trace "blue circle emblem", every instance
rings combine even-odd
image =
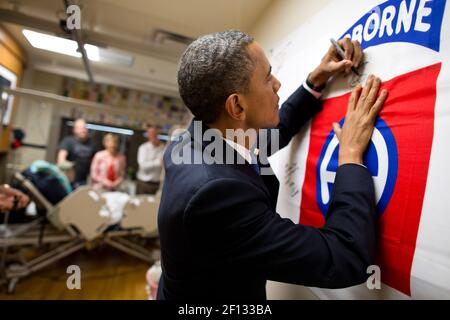
[[[388,204],[393,192],[396,182],[398,167],[398,157],[396,141],[388,125],[379,117],[377,117],[372,138],[364,155],[363,162],[373,177],[375,189],[376,207],[379,215],[383,214]],[[326,216],[330,204],[334,181],[338,165],[339,142],[332,129],[326,140],[322,149],[316,169],[316,197],[319,208],[322,214]],[[344,118],[339,123],[343,126]]]

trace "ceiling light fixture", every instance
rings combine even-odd
[[[25,37],[32,46],[36,48],[70,56],[81,58],[81,54],[78,50],[78,45],[76,41],[34,31],[23,29],[22,32]],[[128,55],[111,50],[102,48],[89,44],[85,44],[84,46],[89,60],[99,62],[130,67],[133,62],[133,57]]]
[[[133,134],[134,136],[134,131],[130,129],[121,128],[104,125],[99,125],[90,123],[86,123],[86,128],[90,130],[106,132],[132,136]],[[66,124],[70,127],[74,126],[74,121],[67,121]]]

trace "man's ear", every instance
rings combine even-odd
[[[245,110],[242,106],[242,99],[240,95],[235,93],[236,94],[231,94],[227,99],[225,103],[225,109],[230,117],[235,120],[244,121],[246,117]]]

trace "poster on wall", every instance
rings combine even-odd
[[[135,89],[127,88],[105,83],[92,86],[87,82],[79,79],[65,77],[63,81],[63,86],[62,95],[68,97],[90,101],[108,105],[123,110],[127,110],[133,112],[144,112],[151,117],[150,121],[154,122],[162,127],[183,123],[188,115],[187,109],[179,98],[164,96],[160,94],[147,92]],[[140,127],[145,127],[147,120],[142,117],[133,120],[120,117],[112,118],[111,115],[103,115],[95,121],[107,121],[117,125],[124,124]]]
[[[373,177],[376,195],[378,220],[378,246],[376,263],[380,267],[382,286],[381,290],[369,290],[365,284],[347,289],[332,290],[312,288],[320,298],[450,298],[450,205],[447,192],[450,173],[447,169],[448,165],[450,133],[450,18],[447,0],[408,0],[368,1],[346,0],[332,3],[270,51],[270,57],[276,75],[283,85],[279,93],[281,100],[285,100],[294,89],[301,84],[313,67],[317,65],[329,46],[329,39],[348,37],[359,40],[366,55],[359,76],[351,74],[337,78],[327,89],[323,96],[324,108],[300,133],[288,147],[275,154],[270,160],[273,168],[281,183],[277,211],[297,223],[319,227],[323,226],[330,201],[338,160],[339,143],[332,129],[332,122],[343,122],[350,93],[358,83],[364,84],[369,74],[375,74],[383,80],[382,88],[389,90],[389,96],[375,123],[375,129],[363,161]]]
[[[16,88],[17,77],[15,74],[0,64],[0,86],[10,88]],[[5,110],[1,110],[1,123],[4,125],[8,125],[10,122],[13,105],[13,96],[7,94],[3,92],[1,97],[2,101],[7,100],[4,109]]]

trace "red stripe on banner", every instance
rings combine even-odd
[[[398,156],[398,170],[395,187],[389,203],[379,222],[379,247],[377,259],[381,269],[381,278],[384,283],[410,296],[410,277],[427,178],[434,128],[434,113],[436,97],[436,82],[442,65],[438,63],[394,78],[382,84],[382,88],[389,90],[389,96],[381,112],[380,116],[389,127],[396,141]],[[300,207],[300,223],[317,227],[322,227],[325,221],[317,203],[316,186],[316,169],[324,143],[332,129],[332,123],[340,121],[345,115],[350,93],[341,96],[325,100],[323,111],[314,118],[311,125],[310,143],[306,165],[305,179],[302,190],[302,199]]]

